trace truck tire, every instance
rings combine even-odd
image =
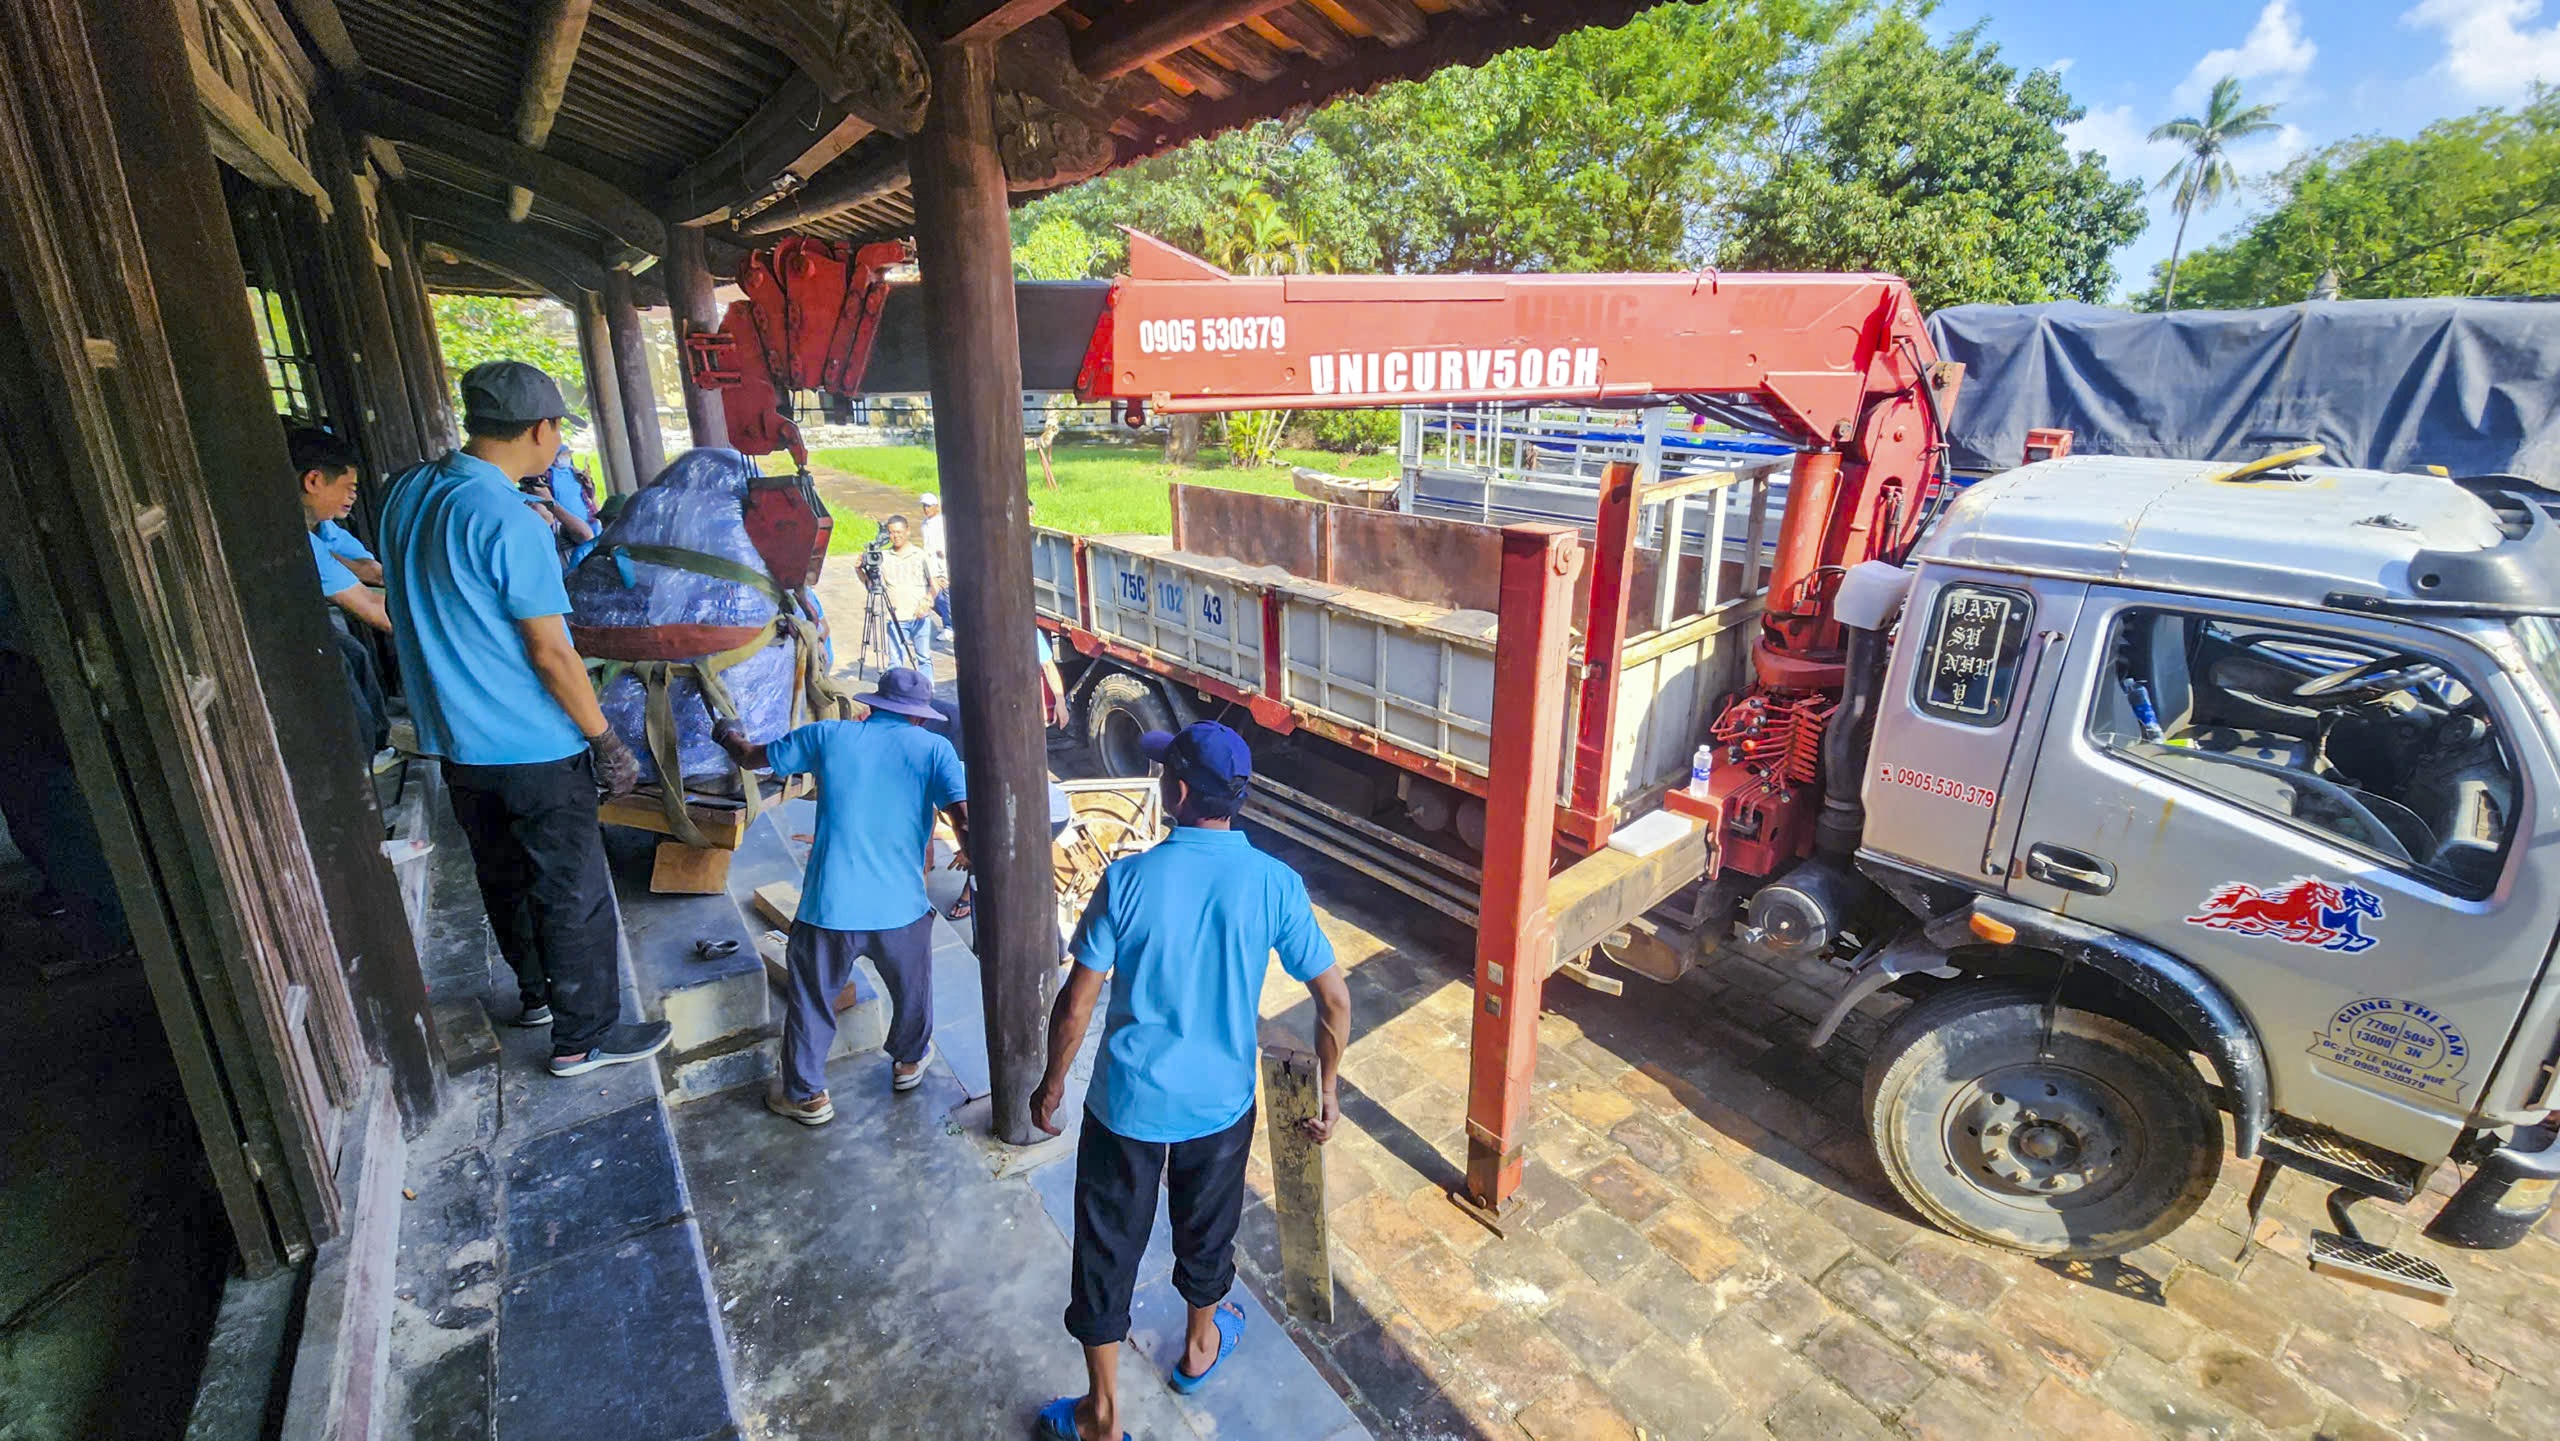
[[[1865,1084],[1865,1109],[1877,1154],[1893,1186],[1925,1218],[1956,1235],[2041,1257],[2081,1258],[2122,1256],[2174,1230],[2203,1204],[2220,1176],[2222,1125],[2202,1080],[2188,1059],[2134,1026],[2091,1012],[2056,1005],[2046,1037],[2048,989],[2004,981],[1950,987],[1915,1004],[1896,1023],[1871,1058]]]
[[[1139,676],[1117,669],[1098,678],[1087,690],[1081,715],[1083,740],[1093,761],[1103,775],[1134,779],[1148,774],[1149,766],[1138,743],[1147,731],[1175,729],[1173,711],[1153,684]]]

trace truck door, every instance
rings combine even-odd
[[[2560,926],[2560,889],[2550,848],[2530,847],[2531,817],[2560,791],[2560,772],[2510,680],[2458,635],[2382,620],[2093,586],[2081,611],[2026,803],[2011,894],[2143,940],[2197,964],[2230,992],[2266,1047],[2276,1107],[2419,1158],[2442,1156],[2477,1101]]]

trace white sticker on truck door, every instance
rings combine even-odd
[[[2367,997],[2341,1008],[2315,1040],[2309,1055],[2402,1087],[2459,1101],[2464,1085],[2457,1079],[2467,1065],[2470,1052],[2463,1033],[2441,1014],[2417,1002],[2397,998]]]

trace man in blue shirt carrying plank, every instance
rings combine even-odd
[[[766,1098],[770,1111],[808,1126],[825,1125],[834,1115],[824,1067],[837,1028],[833,1000],[851,981],[857,960],[872,958],[893,1009],[888,1039],[893,1091],[904,1093],[919,1085],[932,1052],[932,928],[935,917],[923,880],[935,811],[950,815],[962,851],[968,847],[963,765],[950,742],[927,727],[937,719],[931,682],[914,668],[896,667],[882,673],[876,691],[857,698],[871,713],[861,721],[823,720],[800,726],[766,745],[753,744],[736,718],[717,722],[713,736],[744,769],[815,774],[817,817],[800,899],[786,947],[787,986],[781,1086]]]
[[[655,1055],[671,1038],[666,1022],[620,1024],[617,923],[598,819],[598,791],[625,794],[637,785],[637,759],[607,724],[563,620],[570,608],[550,530],[517,491],[522,478],[542,473],[557,449],[564,404],[551,377],[527,363],[500,361],[474,367],[461,378],[467,440],[463,448],[401,474],[388,488],[380,526],[392,630],[422,753],[441,757],[453,808],[469,843],[481,892],[500,947],[519,979],[522,1007],[516,1025],[550,1027],[552,1075],[570,1076]]]
[[[1195,1391],[1241,1340],[1245,1312],[1228,1302],[1255,1111],[1259,1006],[1271,958],[1310,990],[1316,1004],[1321,1109],[1307,1127],[1312,1140],[1328,1140],[1338,1118],[1337,1079],[1350,1025],[1350,997],[1299,876],[1233,829],[1252,772],[1249,750],[1235,730],[1203,721],[1176,733],[1151,732],[1141,744],[1162,769],[1161,786],[1177,827],[1153,849],[1111,864],[1069,944],[1074,963],[1052,1017],[1048,1073],[1033,1099],[1034,1120],[1053,1135],[1067,1077],[1108,976],[1111,996],[1078,1144],[1073,1289],[1065,1327],[1085,1348],[1090,1391],[1051,1402],[1039,1416],[1048,1441],[1121,1441],[1116,1389],[1119,1344],[1129,1331],[1131,1298],[1163,1185],[1170,1197],[1175,1286],[1190,1308],[1185,1351],[1169,1380],[1176,1391]]]

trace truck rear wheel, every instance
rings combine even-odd
[[[1864,1093],[1871,1135],[1888,1178],[1921,1216],[1958,1235],[2041,1257],[2110,1257],[2130,1252],[2174,1230],[2200,1207],[2219,1178],[2222,1128],[2207,1091],[2189,1060],[2137,1028],[2092,1012],[2057,1006],[2046,1034],[2046,990],[2005,982],[1956,986],[1906,1010],[1870,1061]]]
[[[1139,744],[1146,731],[1175,729],[1172,710],[1151,682],[1117,669],[1097,679],[1087,691],[1082,717],[1084,741],[1097,767],[1106,775],[1125,778],[1145,777],[1150,766]]]

